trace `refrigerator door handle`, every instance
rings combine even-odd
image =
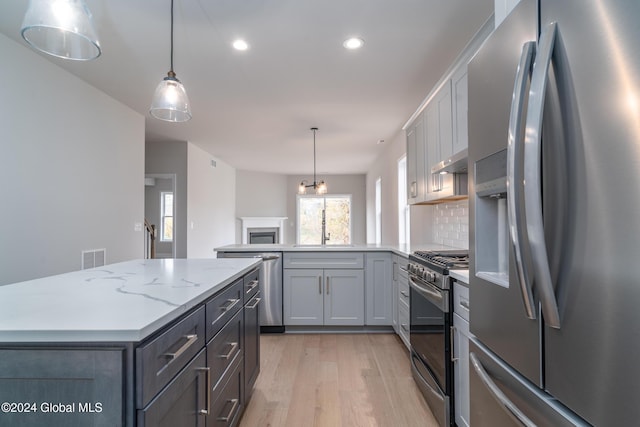
[[[530,88],[530,93],[526,124],[524,162],[524,189],[527,231],[531,250],[536,286],[540,298],[542,311],[545,322],[549,327],[560,329],[561,324],[559,312],[552,282],[544,234],[541,193],[541,137],[546,88],[548,80],[548,74],[554,47],[557,29],[555,22],[548,25],[540,36],[538,53],[534,62]]]
[[[523,223],[523,214],[519,203],[522,197],[520,190],[520,185],[523,180],[522,172],[519,161],[522,157],[523,142],[521,137],[523,128],[523,106],[525,102],[528,76],[530,76],[532,63],[535,51],[535,42],[531,41],[523,45],[520,61],[517,70],[513,91],[509,123],[507,158],[507,201],[510,235],[515,257],[515,265],[526,314],[529,319],[535,320],[536,316],[531,283],[531,278],[524,262],[522,249],[525,227]]]
[[[529,419],[500,389],[491,378],[474,352],[469,354],[471,364],[480,379],[496,400],[512,417],[522,425],[526,427],[536,427],[536,424]]]

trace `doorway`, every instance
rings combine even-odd
[[[145,174],[145,219],[155,226],[156,230],[156,258],[175,258],[176,256],[176,218],[176,208],[175,204],[176,196],[176,174]]]

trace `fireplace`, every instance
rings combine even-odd
[[[240,219],[242,223],[242,244],[278,244],[284,242],[284,225],[287,217],[241,217]]]

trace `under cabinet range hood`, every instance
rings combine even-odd
[[[445,160],[440,162],[432,167],[430,173],[424,178],[430,181],[426,183],[426,188],[429,188],[425,200],[417,204],[427,205],[431,205],[466,199],[468,198],[468,167],[467,163],[468,151],[465,149]]]

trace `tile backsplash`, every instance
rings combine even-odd
[[[433,216],[433,242],[455,247],[465,248],[469,248],[469,212],[467,199],[462,201],[452,202],[434,205]]]

